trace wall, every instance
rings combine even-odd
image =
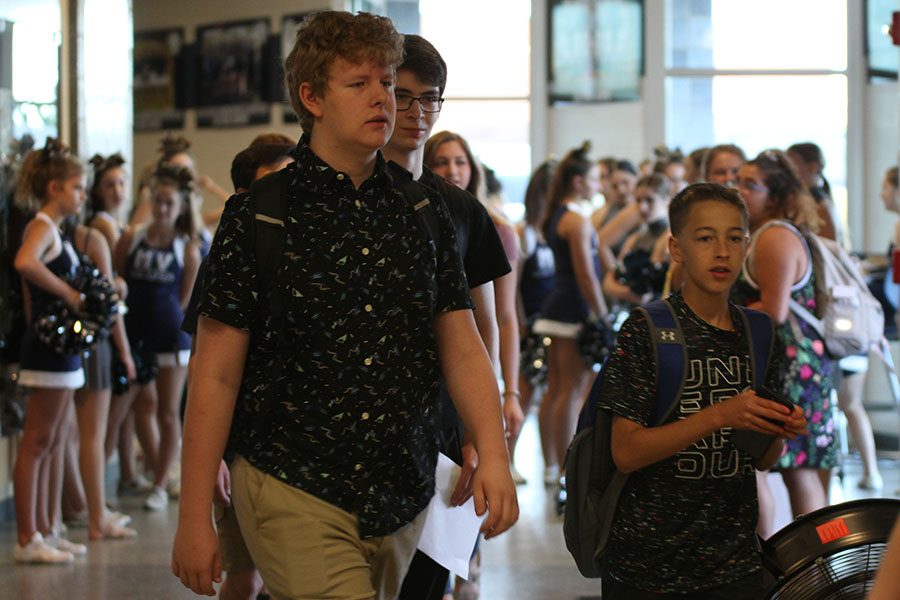
[[[592,144],[592,155],[596,157],[611,155],[632,160],[638,162],[646,156],[644,136],[645,126],[645,107],[643,102],[583,105],[563,105],[550,108],[548,112],[547,151],[561,158],[568,150],[581,145],[584,140],[590,140]],[[533,155],[536,159],[543,156],[537,148],[533,148]]]
[[[251,3],[223,3],[206,0],[191,2],[189,11],[185,7],[185,3],[177,0],[155,0],[151,2],[133,2],[134,31],[174,27],[184,28],[186,42],[195,42],[196,26],[220,23],[225,17],[229,21],[265,17],[270,18],[270,32],[279,33],[283,16],[325,8],[345,8],[340,0],[257,0]],[[200,173],[208,175],[224,189],[231,191],[230,166],[234,155],[247,146],[256,135],[270,131],[279,131],[293,138],[299,138],[301,128],[295,123],[283,124],[281,105],[273,105],[269,124],[259,126],[211,129],[197,129],[196,124],[196,110],[186,110],[185,128],[175,132],[192,141],[191,150]],[[134,132],[134,157],[132,173],[138,172],[147,164],[157,159],[159,142],[164,132]]]
[[[867,85],[867,95],[865,104],[864,147],[864,170],[865,184],[863,220],[865,229],[863,240],[854,240],[854,246],[872,252],[885,253],[898,216],[886,212],[879,197],[882,178],[885,170],[898,162],[898,144],[900,140],[900,86],[895,82],[882,82]]]

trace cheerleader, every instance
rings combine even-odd
[[[194,234],[199,236],[201,256],[207,255],[212,239],[207,227],[214,230],[226,202],[231,194],[222,188],[207,175],[198,174],[193,157],[190,153],[191,142],[182,136],[167,134],[160,140],[159,159],[145,168],[139,184],[130,225],[135,226],[148,222],[151,217],[151,201],[153,175],[160,165],[167,164],[185,168],[193,175],[196,183],[190,198],[190,209],[193,214],[192,222],[195,229]],[[201,190],[216,199],[216,207],[204,212],[202,208],[204,199]]]
[[[151,221],[125,233],[117,244],[114,263],[118,271],[124,275],[129,289],[125,322],[137,371],[136,385],[124,401],[129,402],[138,396],[135,412],[137,433],[145,452],[146,464],[154,473],[153,487],[143,503],[146,510],[164,510],[168,503],[166,488],[169,469],[177,455],[181,432],[179,404],[186,377],[191,337],[180,328],[200,262],[199,241],[196,236],[190,202],[194,180],[189,170],[164,163],[155,172],[151,185]]]
[[[62,233],[60,227],[64,220],[78,213],[85,200],[84,169],[78,159],[56,140],[49,138],[43,150],[30,152],[22,163],[16,187],[17,202],[26,209],[41,207],[24,230],[22,242],[13,264],[22,277],[26,315],[29,325],[22,342],[19,384],[28,389],[26,418],[13,475],[18,542],[13,553],[16,562],[41,563],[71,562],[75,555],[87,552],[84,545],[71,543],[54,532],[50,516],[49,499],[60,495],[62,486],[61,433],[74,391],[84,384],[81,355],[59,353],[39,339],[35,325],[37,321],[59,309],[59,299],[72,309],[79,310],[85,298],[64,280],[73,274],[79,262],[69,236]],[[60,460],[52,460],[55,452]]]
[[[137,533],[125,526],[130,519],[126,516],[106,509],[104,472],[105,458],[104,446],[112,392],[113,348],[121,364],[126,379],[131,380],[135,378],[135,370],[122,319],[118,317],[111,331],[105,332],[84,359],[85,385],[75,393],[75,405],[80,443],[78,457],[88,509],[88,535],[91,540],[130,538]],[[124,296],[127,289],[123,279],[113,273],[109,241],[117,242],[121,229],[115,217],[125,198],[124,159],[116,153],[105,160],[98,155],[91,159],[94,169],[94,179],[90,193],[90,228],[79,227],[75,237],[76,247],[93,262],[110,281],[115,281],[117,291]]]

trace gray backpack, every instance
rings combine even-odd
[[[810,324],[822,338],[830,355],[838,359],[868,351],[869,347],[879,342],[883,335],[884,327],[883,307],[870,291],[856,263],[843,247],[835,242],[812,233],[806,233],[804,237],[808,246],[816,279],[816,315],[792,299],[790,308],[799,317]]]

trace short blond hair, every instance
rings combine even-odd
[[[323,96],[327,88],[330,66],[337,57],[356,64],[367,62],[396,68],[403,59],[403,36],[398,33],[388,18],[361,12],[355,15],[341,11],[322,11],[309,16],[298,27],[295,44],[285,61],[285,81],[292,107],[297,115],[305,132],[311,133],[314,118],[300,100],[299,89],[303,82],[309,83],[314,94]]]

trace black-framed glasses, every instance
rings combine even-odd
[[[405,111],[410,109],[414,101],[418,101],[423,112],[430,113],[440,112],[444,98],[434,94],[430,94],[417,97],[408,94],[400,93],[395,94],[396,104],[397,111]]]

